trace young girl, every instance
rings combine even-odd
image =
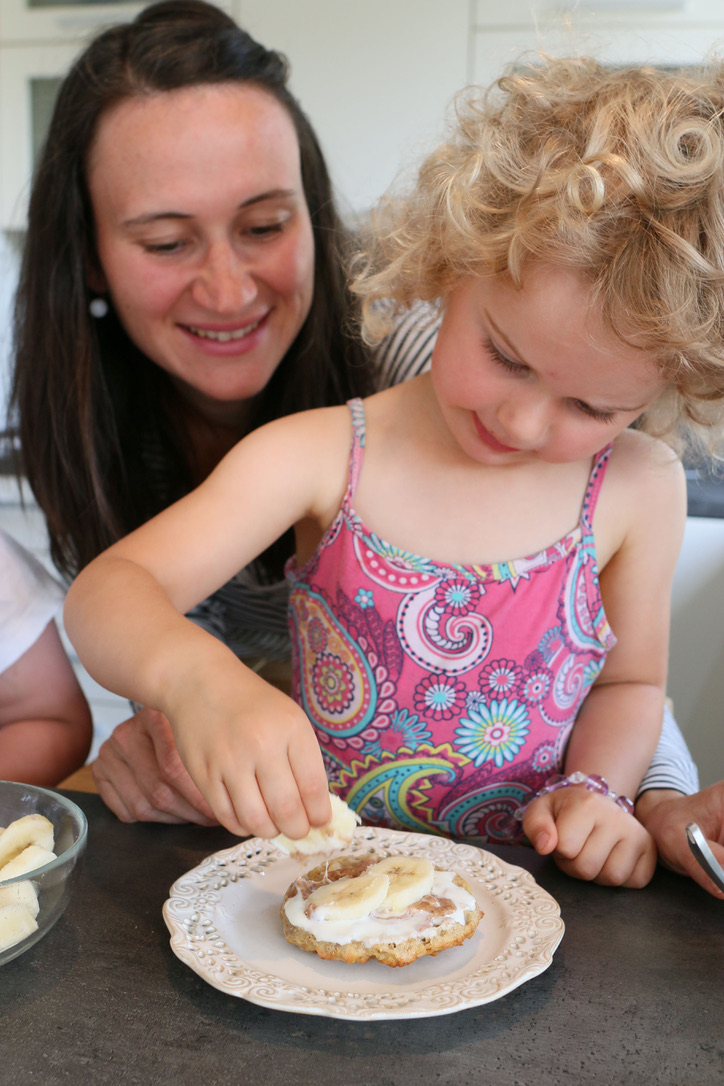
[[[368,334],[379,334],[401,308],[437,299],[444,314],[430,373],[365,400],[277,420],[243,440],[198,489],[92,562],[70,591],[65,620],[83,661],[102,683],[169,716],[185,764],[219,820],[234,832],[297,837],[329,818],[326,780],[369,820],[481,841],[510,839],[516,810],[530,841],[572,874],[607,883],[643,886],[656,863],[653,843],[622,797],[634,794],[658,740],[666,679],[669,591],[686,515],[682,466],[668,446],[642,430],[673,437],[683,421],[705,428],[721,422],[724,393],[723,73],[695,80],[649,70],[609,71],[588,60],[542,62],[501,79],[497,95],[461,102],[452,138],[423,164],[414,193],[387,210],[356,287],[365,300]],[[181,616],[294,524],[297,554],[289,569],[296,704],[245,668],[227,648]],[[541,792],[550,776],[561,770],[568,786]]]

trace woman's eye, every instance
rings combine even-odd
[[[145,243],[143,247],[146,252],[153,254],[173,254],[181,251],[185,243],[179,240],[174,241],[153,243],[149,242]]]
[[[282,221],[257,225],[248,228],[248,233],[253,237],[257,237],[261,238],[276,234],[281,233],[285,225]]]

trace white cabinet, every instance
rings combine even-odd
[[[265,44],[286,53],[291,65],[291,86],[317,131],[343,208],[353,214],[365,211],[376,201],[405,167],[433,144],[440,132],[447,105],[454,93],[469,80],[470,0],[304,0],[240,0],[239,20],[242,26]]]
[[[676,66],[699,63],[724,43],[724,6],[720,0],[570,0],[509,0],[503,7],[492,0],[475,0],[473,20],[473,81],[486,85],[527,50],[538,50],[557,56],[581,54],[592,55],[605,62],[624,64],[652,63]]]
[[[80,48],[79,43],[67,42],[48,44],[34,44],[20,47],[0,45],[0,229],[23,229],[26,220],[28,195],[36,148],[44,129],[44,120],[49,118],[55,88]]]

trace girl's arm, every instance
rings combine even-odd
[[[634,797],[658,742],[663,714],[667,671],[670,591],[686,518],[685,480],[680,463],[665,447],[639,434],[627,432],[618,439],[596,515],[595,526],[599,554],[613,553],[600,574],[600,586],[607,617],[618,640],[597,681],[581,707],[567,747],[565,771],[603,776],[614,792]],[[638,822],[606,798],[590,794],[582,785],[552,793],[532,806],[524,821],[526,831],[540,852],[554,852],[559,865],[573,874],[607,883],[642,885],[650,879],[656,862],[653,844]]]
[[[89,708],[61,642],[55,624],[52,620],[37,640],[19,659],[0,675],[0,778],[53,787],[84,763],[92,740],[92,722]]]
[[[671,588],[686,521],[686,487],[682,465],[668,448],[640,434],[627,432],[617,441],[612,462],[612,487],[607,496],[603,491],[598,511],[604,519],[601,535],[606,540],[606,523],[623,526],[623,538],[600,573],[600,587],[606,614],[617,640],[598,679],[581,709],[567,748],[566,772],[582,769],[605,776],[615,791],[635,797],[659,741],[664,711],[668,662]]]
[[[105,686],[169,717],[183,762],[217,819],[234,833],[272,836],[280,830],[292,837],[302,837],[311,825],[322,825],[330,816],[327,784],[319,746],[306,716],[291,700],[245,667],[226,646],[185,618],[184,613],[229,580],[294,523],[327,525],[336,511],[345,487],[350,435],[349,413],[343,407],[291,416],[255,431],[231,451],[199,488],[99,556],[79,576],[68,594],[65,612],[66,628],[88,670]]]

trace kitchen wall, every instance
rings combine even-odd
[[[470,82],[488,82],[526,49],[541,48],[552,53],[590,52],[612,62],[696,63],[724,41],[724,7],[720,0],[582,0],[568,4],[557,0],[392,0],[219,0],[257,38],[287,53],[292,63],[292,86],[318,131],[343,206],[351,217],[364,212],[399,174],[404,166],[414,163],[442,132],[447,108],[455,91]],[[7,378],[8,317],[17,261],[6,230],[21,231],[33,151],[30,79],[60,76],[87,36],[103,21],[133,16],[142,5],[124,3],[29,7],[26,0],[2,0],[0,7],[0,399]],[[690,518],[674,591],[670,688],[679,718],[699,763],[704,784],[724,776],[724,520]],[[0,524],[44,553],[42,520],[34,510],[22,513],[12,483],[0,479]],[[99,737],[125,715],[125,705],[82,676],[95,708]]]

